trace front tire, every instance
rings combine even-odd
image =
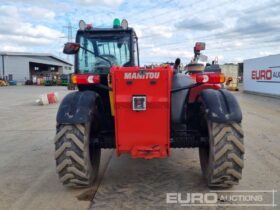
[[[98,170],[100,161],[101,150],[90,143],[90,139],[91,123],[87,123],[85,124],[63,125],[57,125],[57,133],[55,139],[55,153],[56,169],[60,180],[65,186],[76,187],[86,187],[92,185],[98,174]]]
[[[211,122],[209,119],[207,122],[209,142],[208,146],[203,147],[199,148],[199,153],[201,166],[203,174],[207,181],[208,187],[213,187],[228,188],[238,184],[240,179],[242,178],[242,169],[244,166],[244,153],[245,151],[243,138],[244,134],[240,124],[236,123],[219,123]]]

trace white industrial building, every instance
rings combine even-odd
[[[227,77],[237,77],[235,78],[239,77],[239,65],[237,64],[223,64],[225,65],[220,65],[220,66],[222,73],[225,73],[223,74]]]
[[[250,59],[244,61],[244,90],[250,92],[280,96],[280,54],[276,54],[278,55],[272,55],[258,58]]]
[[[68,74],[73,72],[73,65],[66,61],[51,54],[41,53],[28,53],[6,52],[0,52],[0,78],[6,78],[10,80],[15,80],[18,82],[24,82],[27,80],[32,80],[32,76],[49,76],[53,74]]]

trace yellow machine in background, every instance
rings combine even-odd
[[[235,77],[227,77],[226,79],[225,86],[226,84],[226,89],[234,91],[239,91],[239,78]]]
[[[9,84],[10,83],[6,80],[2,79],[0,79],[0,86],[8,86]]]

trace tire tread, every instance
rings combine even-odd
[[[87,186],[91,184],[95,175],[92,170],[89,154],[89,141],[86,136],[86,130],[85,125],[81,124],[75,125],[57,125],[57,133],[54,140],[55,144],[55,150],[56,170],[58,174],[60,180],[65,186],[78,187],[83,187]]]
[[[244,155],[245,149],[243,141],[244,133],[240,124],[236,123],[218,123],[210,122],[210,128],[212,128],[211,132],[212,136],[212,144],[210,142],[209,145],[212,145],[212,153],[210,155],[212,158],[212,162],[210,161],[208,170],[204,171],[204,175],[208,181],[208,186],[211,187],[228,188],[239,183],[239,181],[242,177],[242,169],[244,166]]]

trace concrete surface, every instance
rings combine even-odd
[[[182,207],[178,204],[166,204],[166,193],[170,193],[179,192],[183,194],[189,192],[197,193],[201,192],[206,193],[210,191],[205,184],[201,174],[198,152],[198,149],[172,149],[170,159],[156,159],[147,161],[139,159],[135,160],[127,156],[123,156],[118,159],[114,156],[111,160],[105,175],[96,195],[91,210],[104,209],[109,206],[113,206],[117,209],[185,209],[188,207]],[[243,178],[238,186],[233,187],[231,190],[279,190],[275,195],[275,201],[278,205],[275,209],[280,209],[279,203],[280,199],[279,193],[280,185],[280,100],[260,96],[245,94],[238,92],[233,92],[237,97],[241,105],[244,117],[243,126],[245,137],[246,152],[245,153],[245,168],[243,171]],[[188,209],[248,209],[243,207],[192,207]],[[251,209],[274,209],[272,207],[251,207]],[[266,199],[272,198],[271,193],[263,194]]]
[[[6,87],[0,88],[0,190],[0,209],[30,210],[49,209],[88,209],[90,205],[90,201],[84,199],[84,193],[89,191],[89,189],[72,189],[64,187],[59,183],[55,170],[54,151],[54,140],[56,120],[55,120],[58,104],[39,106],[34,103],[39,95],[51,91],[57,91],[61,97],[68,93],[65,87],[55,87],[19,86],[17,87]],[[112,151],[108,150],[102,154],[101,174],[111,156]],[[79,197],[83,200],[78,200]]]
[[[171,158],[150,160],[131,159],[127,156],[123,156],[118,159],[112,150],[103,150],[100,177],[92,188],[75,190],[63,187],[58,180],[55,170],[53,138],[55,133],[55,117],[58,105],[36,106],[34,102],[39,94],[57,90],[62,97],[68,92],[65,87],[22,87],[0,87],[0,209],[99,209],[187,209],[177,204],[166,204],[166,193],[173,192],[209,192],[202,178],[200,168],[197,149],[173,149]],[[243,126],[245,134],[246,153],[245,160],[245,168],[243,172],[243,178],[238,186],[230,190],[279,190],[275,195],[275,201],[279,205],[272,209],[279,209],[280,171],[280,100],[276,99],[234,92],[240,102],[244,116]],[[236,207],[194,207],[190,209],[271,209],[273,207],[256,207],[252,208]]]

